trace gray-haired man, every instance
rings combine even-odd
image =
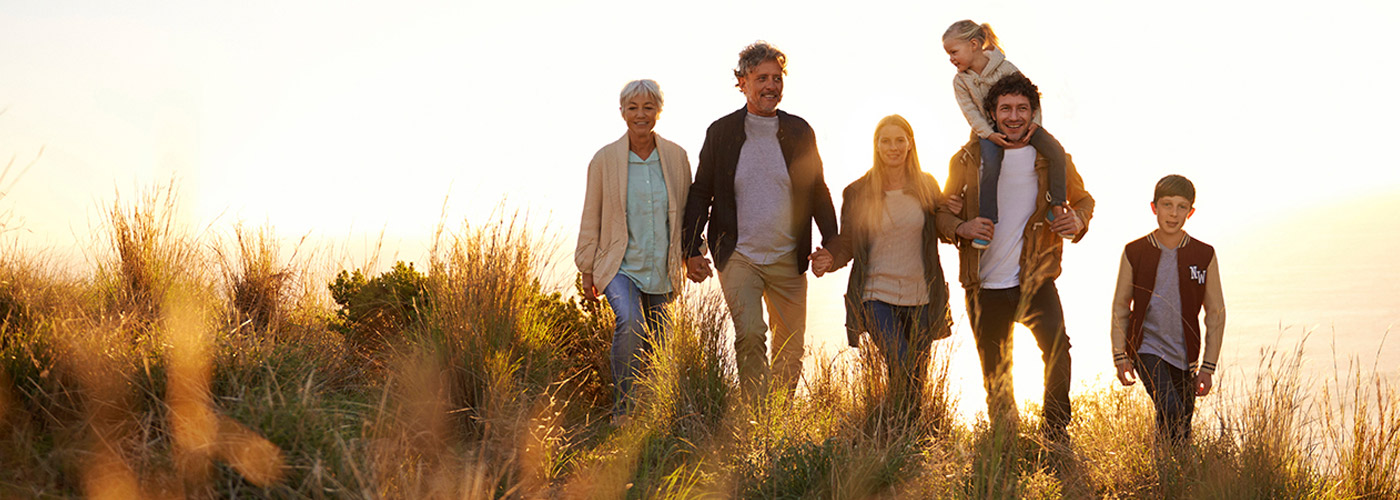
[[[794,390],[801,371],[806,315],[806,272],[811,246],[813,219],[822,233],[823,246],[837,235],[837,217],[824,177],[813,130],[804,119],[778,110],[784,85],[786,55],[761,40],[743,49],[736,72],[737,85],[747,98],[746,106],[717,120],[708,129],[686,205],[683,231],[688,277],[698,283],[710,275],[709,261],[700,255],[703,230],[720,276],[721,287],[734,322],[736,359],[742,389],[749,398],[766,389],[771,374],[786,391]],[[773,334],[772,367],[768,362],[763,307],[765,300]]]

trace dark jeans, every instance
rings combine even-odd
[[[664,341],[665,306],[675,294],[652,294],[642,293],[628,276],[618,273],[605,288],[604,293],[616,318],[610,355],[611,369],[615,387],[615,400],[613,410],[615,414],[626,414],[632,409],[633,386],[654,344]]]
[[[1015,317],[1021,294],[1020,287],[996,290],[967,290],[967,303],[984,375],[984,384],[988,393],[988,415],[990,419],[1009,419],[1002,422],[1013,421],[1016,409],[1011,371],[1012,359],[1012,334],[1014,323],[1022,323],[1031,330],[1041,351],[1044,368],[1043,414],[1046,432],[1063,434],[1071,416],[1071,406],[1069,396],[1071,373],[1070,343],[1064,325],[1062,305],[1055,285],[1052,281],[1045,284],[1032,296],[1025,316]]]
[[[932,340],[928,332],[932,318],[928,305],[912,306],[898,306],[875,300],[869,300],[862,304],[867,329],[871,335],[873,342],[885,359],[889,392],[892,399],[898,402],[914,403],[916,408],[926,381]]]
[[[998,222],[997,188],[1003,161],[1004,152],[1001,147],[986,139],[981,139],[980,143],[982,166],[979,182],[979,215],[994,222]],[[1066,168],[1065,153],[1061,144],[1044,128],[1038,128],[1031,136],[1030,145],[1049,161],[1049,191],[1051,206],[1063,205],[1066,201]]]
[[[1137,372],[1154,404],[1158,434],[1167,438],[1174,444],[1180,444],[1189,441],[1191,434],[1191,422],[1194,410],[1195,391],[1194,378],[1190,371],[1177,368],[1155,355],[1139,353],[1134,363]]]

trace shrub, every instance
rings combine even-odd
[[[363,346],[377,346],[388,338],[403,331],[408,325],[419,322],[430,306],[427,293],[427,277],[415,270],[413,264],[399,261],[388,271],[368,280],[358,268],[352,273],[342,270],[328,286],[333,299],[338,306],[332,328]]]

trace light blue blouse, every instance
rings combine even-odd
[[[630,278],[642,293],[655,294],[665,294],[673,291],[666,269],[670,230],[668,218],[669,200],[657,150],[653,149],[651,155],[643,161],[636,153],[628,151],[628,179],[626,197],[626,211],[628,234],[628,241],[619,272]]]

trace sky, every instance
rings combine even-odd
[[[100,241],[102,213],[117,199],[130,200],[162,183],[174,182],[181,196],[181,215],[190,226],[224,234],[236,223],[270,226],[288,241],[306,235],[353,253],[382,234],[390,257],[424,263],[437,224],[482,223],[519,210],[558,248],[556,271],[569,272],[587,163],[595,150],[623,135],[616,95],[630,79],[655,78],[666,96],[656,132],[686,147],[694,165],[707,124],[744,104],[731,76],[740,48],[762,38],[790,56],[782,109],[806,118],[814,128],[833,194],[870,168],[872,127],[883,116],[899,112],[912,122],[924,169],[943,180],[948,159],[969,133],[951,93],[952,69],[938,39],[949,24],[965,17],[994,26],[1010,59],[1041,87],[1045,126],[1066,146],[1099,206],[1087,239],[1066,254],[1065,307],[1102,324],[1118,251],[1124,243],[1153,229],[1148,203],[1154,181],[1169,172],[1193,178],[1200,194],[1190,232],[1235,252],[1226,262],[1254,262],[1261,241],[1310,244],[1295,259],[1336,259],[1326,243],[1395,250],[1390,208],[1400,192],[1400,162],[1385,153],[1399,110],[1395,65],[1385,62],[1400,45],[1391,30],[1400,23],[1400,8],[1392,2],[1311,2],[1261,8],[1254,2],[837,2],[344,2],[340,1],[124,2],[11,0],[0,6],[0,154],[32,169],[0,179],[0,210],[12,214],[2,236],[23,248],[87,266]],[[1377,290],[1386,316],[1400,316],[1400,296],[1392,287]],[[844,289],[844,275],[817,282],[812,294]],[[1385,258],[1380,276],[1400,276]]]

